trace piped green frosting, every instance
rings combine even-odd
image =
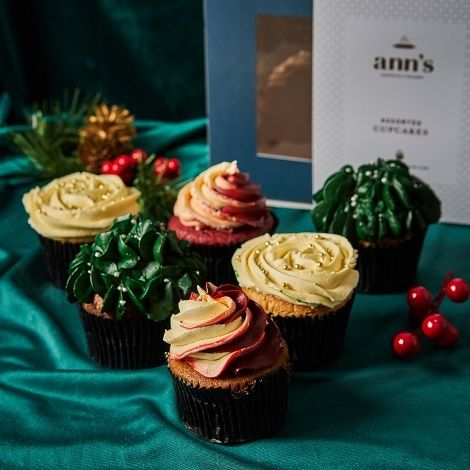
[[[121,319],[126,311],[138,312],[156,321],[163,320],[176,311],[178,302],[204,281],[205,267],[200,257],[189,251],[189,243],[177,239],[173,231],[166,230],[161,223],[148,218],[130,215],[116,219],[109,231],[99,234],[91,245],[83,245],[69,268],[69,276],[66,286],[68,299],[72,302],[88,303],[92,301],[95,293],[100,295],[104,300],[102,310],[113,315],[115,319]]]
[[[399,238],[422,231],[430,224],[438,221],[441,214],[441,203],[431,188],[418,178],[410,174],[408,166],[398,159],[385,161],[379,158],[376,163],[361,165],[356,172],[351,165],[346,165],[327,179],[323,187],[312,196],[316,204],[312,212],[315,227],[319,231],[341,234],[354,243],[359,240],[377,243],[389,238]]]

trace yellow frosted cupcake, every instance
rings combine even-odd
[[[356,266],[357,254],[347,239],[339,235],[322,233],[292,233],[260,236],[245,243],[236,251],[232,259],[232,264],[239,284],[249,297],[260,305],[277,324],[288,344],[290,357],[297,369],[311,369],[325,365],[335,360],[341,352],[343,345],[350,312],[359,276]]]
[[[85,172],[77,172],[54,180],[42,188],[36,187],[23,196],[23,204],[29,216],[28,223],[38,234],[44,250],[47,273],[52,283],[58,287],[64,288],[67,277],[68,266],[77,253],[81,244],[92,242],[96,235],[109,229],[115,218],[128,214],[137,214],[139,210],[138,200],[140,193],[136,188],[128,188],[118,176],[112,175],[97,175]]]

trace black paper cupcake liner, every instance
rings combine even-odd
[[[46,272],[49,280],[52,284],[61,289],[64,289],[68,276],[68,270],[69,266],[79,251],[81,244],[75,243],[62,242],[46,238],[40,235],[39,238],[43,249]]]
[[[222,246],[223,247],[215,246],[190,245],[192,250],[200,255],[205,263],[207,270],[206,281],[209,281],[216,285],[227,284],[237,284],[236,276],[233,270],[231,260],[234,253],[240,245],[236,245]]]
[[[82,323],[85,331],[91,357],[100,365],[114,369],[141,369],[155,367],[163,364],[167,361],[165,355],[169,346],[162,340],[165,329],[169,326],[168,320],[157,322],[143,317],[118,320],[105,319],[88,313],[79,307]]]
[[[177,405],[182,419],[186,427],[202,439],[221,444],[238,444],[262,438],[272,434],[281,427],[287,414],[287,369],[281,368],[272,373],[258,379],[246,390],[236,393],[228,389],[216,388],[196,388],[185,383],[170,372],[175,389]]]
[[[238,244],[219,246],[210,246],[194,244],[191,245],[192,250],[200,255],[203,259],[207,268],[207,273],[206,280],[218,285],[229,283],[237,285],[238,283],[235,273],[234,273],[231,260],[235,252],[243,243],[238,243]],[[272,213],[271,213],[273,220],[273,226],[268,233],[273,234],[275,231],[279,221],[277,217]]]
[[[359,283],[356,289],[360,292],[369,293],[388,293],[404,291],[413,286],[415,280],[417,269],[425,234],[425,232],[404,240],[399,243],[386,245],[357,246],[358,256],[357,268],[360,274]]]
[[[315,317],[274,316],[270,315],[278,327],[288,346],[290,360],[293,364],[295,370],[314,370],[328,365],[336,360],[341,354],[344,344],[348,322],[354,298],[354,294],[346,304],[334,312]]]

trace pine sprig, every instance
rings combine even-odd
[[[16,148],[23,154],[27,156],[42,177],[49,177],[53,178],[65,175],[73,172],[82,170],[83,166],[77,156],[77,149],[79,142],[79,129],[83,124],[84,118],[92,109],[99,99],[99,95],[90,95],[80,96],[80,91],[76,88],[70,100],[67,94],[63,100],[52,100],[34,104],[27,118],[31,126],[31,130],[24,132],[16,132],[11,135],[11,139]]]
[[[142,193],[139,202],[142,212],[153,219],[167,222],[173,213],[173,207],[175,203],[179,189],[186,183],[178,179],[167,181],[163,178],[161,174],[155,176],[154,169],[154,163],[157,155],[153,154],[146,159],[140,162],[137,167],[136,176],[134,182],[134,186]]]

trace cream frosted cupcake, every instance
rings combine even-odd
[[[208,283],[205,291],[201,288],[188,299],[179,303],[179,312],[171,317],[171,328],[165,332],[164,339],[170,346],[168,365],[174,384],[178,407],[185,425],[201,438],[223,444],[236,444],[264,437],[276,431],[283,423],[287,410],[287,394],[288,360],[287,347],[277,327],[266,315],[262,308],[254,302],[237,286],[227,284],[217,287]]]
[[[168,228],[175,231],[179,239],[190,242],[194,251],[198,252],[204,259],[207,265],[209,279],[217,284],[235,282],[230,260],[236,248],[245,241],[273,230],[276,224],[275,218],[266,205],[266,201],[258,185],[251,182],[247,173],[240,172],[237,166],[237,161],[220,163],[207,169],[180,190],[174,209],[174,216],[168,221]]]
[[[354,294],[359,278],[358,272],[355,268],[357,256],[355,251],[347,239],[339,235],[322,233],[289,233],[287,234],[264,235],[244,243],[234,254],[232,262],[239,284],[251,299],[257,302],[275,321],[288,344],[290,357],[297,369],[311,369],[325,365],[335,360],[341,353]]]
[[[42,188],[36,187],[23,196],[23,204],[29,216],[28,223],[38,234],[44,250],[47,273],[52,283],[58,287],[63,288],[67,279],[68,266],[78,251],[81,244],[92,242],[96,235],[109,229],[115,218],[128,214],[137,214],[139,210],[138,199],[141,193],[134,188],[128,188],[118,176],[110,175],[97,175],[85,172],[78,172],[54,180]]]

